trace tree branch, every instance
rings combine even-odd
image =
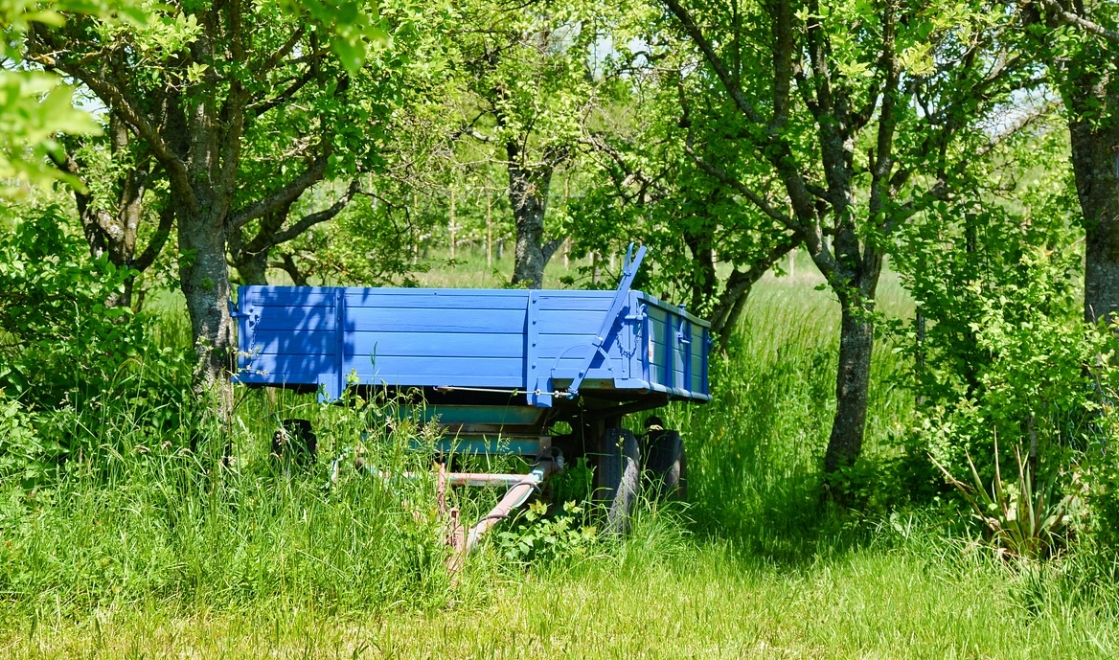
[[[1067,11],[1055,0],[1041,0],[1042,4],[1051,11],[1061,22],[1078,27],[1088,32],[1104,38],[1119,45],[1119,32],[1105,27],[1079,14]]]
[[[700,49],[731,97],[732,101],[747,118],[759,126],[764,126],[766,122],[749,101],[730,73],[710,42],[700,29],[689,11],[682,6],[678,0],[664,0],[664,3],[680,22],[691,39]]]
[[[114,112],[131,126],[138,136],[143,138],[168,173],[168,178],[176,193],[192,211],[197,209],[198,203],[193,190],[186,164],[171,149],[149,117],[140,109],[141,105],[130,96],[125,86],[115,79],[110,80],[112,65],[105,67],[77,66],[34,51],[35,44],[45,45],[56,51],[65,49],[53,42],[48,30],[37,25],[33,27],[32,52],[27,58],[40,64],[48,70],[61,71],[85,84]]]
[[[295,286],[305,286],[309,283],[307,275],[300,271],[291,254],[285,253],[280,254],[281,261],[277,262],[274,261],[269,263],[269,267],[276,268],[285,271],[291,278]]]
[[[292,97],[309,82],[315,78],[315,74],[314,67],[309,67],[307,71],[293,82],[289,87],[279,94],[262,102],[249,105],[247,109],[248,113],[255,117],[259,117],[270,110],[278,106],[291,100]]]
[[[158,228],[150,240],[144,252],[138,257],[132,260],[130,265],[137,270],[142,272],[148,269],[161,252],[170,235],[175,216],[173,205],[168,200],[160,211]]]
[[[360,189],[360,182],[355,178],[351,183],[346,193],[337,202],[327,209],[306,216],[298,222],[287,229],[277,233],[271,242],[273,246],[289,241],[297,237],[312,227],[333,218],[344,209]]]
[[[256,68],[255,76],[258,80],[262,80],[264,75],[276,67],[281,59],[290,54],[294,47],[305,33],[306,25],[301,25],[281,47],[273,53]]]
[[[751,263],[745,272],[735,269],[727,280],[712,315],[712,330],[720,336],[726,332],[727,327],[734,325],[736,319],[735,312],[741,309],[740,301],[752,287],[773,265],[801,243],[803,236],[794,232],[776,243],[768,253]]]
[[[542,247],[543,262],[547,263],[559,248],[566,240],[568,236],[563,236],[563,237],[550,240]]]
[[[705,160],[694,150],[690,133],[686,141],[685,150],[697,165],[706,173],[732,188],[747,199],[768,216],[793,231],[800,232],[803,228],[794,217],[782,213],[776,209],[763,197],[748,187],[737,178]]]
[[[869,209],[869,220],[883,228],[886,220],[881,218],[888,200],[893,196],[889,183],[894,167],[893,143],[897,124],[896,110],[898,90],[900,82],[900,67],[896,61],[895,46],[895,18],[892,5],[888,5],[883,16],[883,27],[881,67],[885,69],[885,76],[876,142],[876,151],[870,164],[871,174]]]
[[[322,179],[325,174],[330,150],[328,146],[324,146],[324,153],[314,160],[304,172],[286,185],[260,200],[230,215],[229,226],[234,229],[239,229],[252,220],[257,218],[286,204],[290,204],[296,199],[308,188]]]

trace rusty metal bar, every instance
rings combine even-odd
[[[448,568],[453,573],[460,569],[468,553],[476,546],[483,535],[497,523],[510,516],[513,511],[525,504],[532,494],[547,478],[563,469],[562,453],[555,449],[547,451],[539,457],[528,475],[483,475],[464,473],[457,473],[463,482],[469,482],[475,477],[496,478],[487,483],[502,483],[500,479],[508,477],[516,477],[520,480],[513,484],[505,495],[492,510],[467,531],[458,524],[457,515],[452,515],[452,524],[449,530],[449,543],[455,551],[448,561]],[[440,477],[450,483],[456,473],[441,473]],[[476,485],[472,483],[464,483],[461,485]]]
[[[445,486],[456,487],[488,487],[505,485],[511,487],[526,484],[536,488],[543,483],[543,478],[532,472],[528,474],[476,473],[467,473],[447,472],[444,466],[440,463],[438,477],[440,489]],[[377,476],[386,479],[396,476],[408,479],[418,478],[426,475],[413,472],[392,473],[381,471],[376,471]]]

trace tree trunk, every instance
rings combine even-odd
[[[250,285],[268,285],[267,274],[270,247],[255,253],[245,253],[238,259],[234,263],[241,284]]]
[[[308,275],[301,270],[295,262],[292,254],[286,253],[281,253],[279,262],[273,262],[271,266],[282,270],[287,273],[295,286],[309,286]]]
[[[1119,143],[1119,120],[1101,121],[1074,111],[1069,123],[1073,167],[1086,237],[1085,256],[1085,286],[1084,315],[1087,321],[1093,323],[1106,319],[1111,321],[1119,310],[1119,179],[1116,172]],[[1108,99],[1111,105],[1119,106],[1119,96]]]
[[[774,245],[768,254],[758,257],[751,263],[746,271],[733,270],[724,283],[723,291],[715,302],[711,315],[712,332],[720,342],[724,341],[736,328],[754,284],[780,259],[787,253],[791,255],[801,239],[798,235],[791,235]],[[714,262],[712,259],[712,277],[717,276],[714,272]]]
[[[825,472],[832,475],[842,468],[852,465],[861,452],[867,415],[869,377],[873,344],[873,323],[868,312],[873,303],[856,296],[845,300],[841,298],[842,308],[841,334],[836,389],[837,402],[831,435],[825,457]]]
[[[701,309],[704,303],[714,297],[717,282],[716,265],[713,257],[714,253],[712,246],[713,232],[708,228],[703,228],[707,231],[691,231],[685,228],[682,233],[683,239],[692,255],[693,268],[691,276],[690,309],[695,310]]]
[[[843,469],[854,464],[862,449],[866,423],[874,328],[872,315],[883,256],[878,249],[870,245],[860,245],[852,222],[842,222],[839,226],[832,243],[836,268],[832,270],[829,284],[838,297],[841,307],[840,343],[836,381],[836,409],[824,463],[826,484]],[[843,503],[846,493],[844,488],[831,489],[830,496]],[[819,257],[813,253],[814,261]]]
[[[110,113],[108,130],[109,156],[114,160],[109,181],[115,199],[106,207],[89,192],[75,189],[73,193],[79,217],[91,256],[95,260],[105,256],[117,267],[125,267],[143,272],[160,252],[169,234],[171,217],[161,215],[161,221],[144,254],[137,258],[136,254],[140,225],[143,219],[143,199],[153,176],[151,159],[142,150],[134,150],[133,138],[126,123],[115,113]],[[88,165],[72,154],[55,160],[57,166],[71,175],[82,178]],[[105,301],[108,306],[131,306],[135,278],[129,277],[124,282],[124,290]],[[135,154],[128,154],[131,150],[140,152]]]
[[[226,256],[226,243],[222,219],[212,218],[212,212],[203,211],[200,215],[180,218],[179,237],[180,250],[183,256],[180,260],[180,280],[191,321],[197,359],[195,377],[201,391],[218,388],[223,408],[226,403],[225,390],[229,390],[229,376],[234,372],[236,347],[228,304],[231,288]]]
[[[551,254],[546,253],[544,241],[544,223],[548,192],[552,173],[549,168],[535,173],[516,165],[511,158],[508,166],[509,184],[509,196],[514,216],[516,235],[515,258],[512,284],[537,289],[542,287],[545,266]]]
[[[486,213],[485,217],[486,229],[486,250],[487,268],[492,268],[493,258],[492,209],[492,199],[488,190],[486,193]]]
[[[1119,311],[1119,175],[1119,77],[1114,70],[1117,42],[1113,36],[1086,33],[1081,25],[1069,23],[1068,14],[1061,15],[1061,8],[1070,8],[1069,4],[1062,2],[1052,6],[1040,2],[1028,16],[1027,22],[1047,29],[1036,33],[1044,39],[1037,44],[1051,56],[1051,73],[1057,81],[1063,102],[1068,113],[1072,164],[1085,235],[1084,317],[1087,322],[1113,321]],[[1093,13],[1109,4],[1072,3],[1073,13],[1091,21]],[[1073,32],[1055,39],[1057,33],[1052,29],[1063,23],[1070,25]]]
[[[450,249],[450,260],[453,261],[456,259],[457,246],[456,205],[456,194],[453,187],[450,192],[449,227]]]
[[[279,208],[263,215],[259,220],[255,235],[246,240],[246,227],[240,227],[229,230],[227,248],[232,262],[237,271],[238,278],[242,284],[253,285],[267,285],[267,271],[271,250],[275,245],[275,237],[281,230],[290,211],[291,204],[285,204]]]

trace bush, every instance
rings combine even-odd
[[[190,444],[204,411],[191,397],[190,367],[185,350],[159,346],[151,339],[153,318],[105,304],[122,290],[125,279],[134,273],[114,267],[106,258],[90,260],[83,240],[68,231],[68,221],[57,205],[40,209],[19,211],[23,216],[12,231],[0,237],[0,407],[8,432],[0,446],[0,483],[16,478],[30,487],[52,477],[69,458],[110,450],[120,453],[132,451],[142,438],[159,438],[158,443]]]

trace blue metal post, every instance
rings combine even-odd
[[[624,306],[638,269],[646,253],[646,246],[638,247],[637,255],[633,258],[633,243],[628,248],[622,277],[610,306],[596,335],[592,342],[593,349],[580,367],[567,392],[567,396],[572,398],[578,395],[578,390],[590,369],[594,359],[598,355],[615,325],[619,315]]]

